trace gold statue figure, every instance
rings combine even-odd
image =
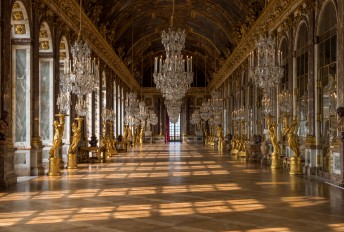
[[[293,155],[290,159],[290,174],[302,174],[301,165],[301,160],[299,147],[299,143],[296,136],[296,130],[297,122],[294,118],[291,122],[291,124],[292,125],[288,126],[288,120],[287,116],[284,120],[283,134],[288,137],[287,138],[287,142],[289,147],[293,154]]]
[[[144,139],[144,128],[145,127],[141,126],[140,134],[139,135],[139,139],[140,145],[143,145]]]
[[[296,133],[297,127],[296,129],[297,123],[297,122],[294,118],[291,122],[291,124],[288,128],[288,124],[286,119],[285,122],[285,124],[283,130],[283,134],[287,136],[287,139],[288,145],[292,151],[295,156],[298,157],[300,156],[299,144],[297,140]]]
[[[74,119],[78,122],[73,122],[72,124],[72,128],[73,134],[72,141],[68,151],[68,159],[67,168],[69,169],[73,169],[77,168],[77,148],[81,138],[82,122],[83,118],[76,118]]]
[[[268,116],[267,123],[269,134],[270,139],[273,146],[273,153],[275,153],[279,158],[280,154],[280,147],[277,139],[277,135],[276,133],[277,129],[277,125],[276,123],[272,121],[272,116]]]
[[[64,130],[65,120],[64,122],[64,117],[60,117],[60,122],[56,121],[56,119],[53,123],[53,126],[55,130],[55,132],[53,140],[53,144],[49,152],[50,159],[51,158],[58,158],[57,153],[62,142],[62,139]]]
[[[72,125],[73,136],[71,145],[70,145],[68,153],[71,154],[76,154],[78,144],[79,144],[81,137],[81,123],[79,123],[73,122]]]
[[[221,125],[219,125],[218,127],[217,125],[216,132],[217,130],[218,145],[218,150],[221,151],[223,150],[223,142],[224,140],[223,129]]]
[[[273,146],[273,152],[271,155],[271,168],[277,168],[281,167],[280,163],[280,156],[281,152],[279,144],[277,138],[277,124],[271,119],[273,118],[270,114],[267,118],[267,125],[270,139]]]
[[[59,117],[59,121],[54,120],[53,126],[55,130],[55,132],[53,140],[53,144],[49,152],[49,168],[48,175],[51,176],[57,176],[61,175],[60,172],[60,159],[58,155],[58,151],[60,146],[61,145],[64,131],[65,120],[65,116],[66,115],[62,114],[55,115]]]

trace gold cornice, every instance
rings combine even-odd
[[[110,67],[129,88],[139,91],[140,86],[123,63],[120,58],[116,55],[113,49],[106,40],[107,39],[103,38],[99,31],[94,25],[84,12],[82,10],[82,36],[85,41],[87,41],[91,48],[99,57],[105,63]],[[47,6],[59,17],[72,29],[77,32],[79,29],[79,18],[80,6],[76,1],[72,0],[41,0]]]
[[[248,55],[250,51],[254,50],[254,42],[258,36],[267,31],[271,31],[277,28],[284,18],[292,13],[294,9],[300,5],[305,0],[271,0],[268,4],[260,16],[247,33],[241,40],[231,55],[226,61],[219,71],[213,75],[214,77],[209,84],[208,88],[210,89],[218,88],[223,82],[227,80],[232,73],[244,62]]]

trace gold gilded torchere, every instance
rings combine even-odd
[[[273,152],[271,155],[271,168],[274,169],[281,168],[281,161],[280,156],[281,152],[279,144],[277,138],[277,125],[274,121],[273,123],[273,116],[269,114],[267,117],[267,124],[269,135],[270,140],[273,146]]]
[[[144,141],[144,126],[141,125],[140,133],[139,136],[139,140],[140,146],[142,146]]]
[[[290,170],[289,174],[294,175],[298,174],[302,174],[301,161],[299,146],[299,143],[297,139],[296,133],[297,127],[297,123],[296,119],[292,119],[290,126],[289,125],[287,116],[285,116],[283,121],[283,133],[287,138],[287,142],[289,147],[293,154],[291,158],[290,159]]]
[[[239,136],[238,133],[238,121],[237,121],[235,122],[234,123],[234,134],[232,144],[232,150],[230,151],[230,155],[235,155],[235,156],[237,155],[239,151],[238,148],[240,146],[239,142],[240,143],[238,136]]]
[[[65,119],[65,115],[63,114],[56,114],[55,116],[59,117],[59,121],[55,120],[53,124],[55,131],[53,142],[53,144],[49,152],[49,168],[48,175],[51,176],[57,176],[61,175],[60,170],[60,159],[58,153],[60,147],[62,142],[62,139],[64,131]]]
[[[218,149],[219,151],[223,151],[224,145],[223,147],[224,138],[223,131],[223,127],[220,125],[219,124],[216,128],[217,135],[218,141]]]
[[[77,167],[77,148],[81,138],[82,123],[83,119],[84,118],[78,117],[76,118],[75,119],[76,122],[74,122],[72,123],[72,127],[73,135],[71,144],[68,151],[68,155],[67,168],[70,169],[76,169]]]
[[[242,158],[242,157],[246,158],[246,134],[245,125],[245,121],[241,121],[241,139],[240,144],[238,150],[239,150],[238,155],[237,153],[238,158]]]

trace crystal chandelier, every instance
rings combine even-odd
[[[156,125],[158,122],[158,118],[156,114],[152,111],[150,111],[147,119],[147,123],[154,125]]]
[[[102,119],[104,122],[109,121],[115,121],[116,115],[115,111],[111,109],[105,109],[105,107],[102,111]]]
[[[146,120],[148,116],[147,109],[145,106],[145,102],[144,101],[140,101],[139,104],[139,112],[137,116],[137,120],[138,119],[140,120],[143,125]]]
[[[194,125],[196,125],[200,123],[201,119],[200,113],[199,110],[195,110],[191,116],[190,123]]]
[[[69,109],[71,104],[70,93],[68,92],[61,91],[61,89],[60,88],[60,93],[58,94],[57,101],[57,105],[60,112],[60,113],[65,114],[66,114]]]
[[[179,115],[181,107],[181,101],[173,101],[165,100],[165,104],[167,109],[167,111],[169,118],[172,123],[176,123],[178,121],[179,117]]]
[[[256,53],[251,51],[249,58],[250,73],[249,74],[252,79],[257,86],[261,88],[265,91],[269,91],[270,88],[276,86],[283,75],[283,68],[280,67],[282,55],[280,51],[276,51],[275,46],[275,41],[270,36],[266,37],[266,36],[260,38],[256,43]]]
[[[129,117],[134,117],[138,114],[140,110],[139,105],[139,101],[135,98],[137,98],[137,94],[133,92],[131,92],[128,94],[128,98],[125,101],[126,109],[125,107],[126,115]]]
[[[218,123],[219,124],[221,124],[223,108],[223,100],[221,96],[221,92],[219,91],[213,91],[211,94],[211,101],[212,115],[214,119],[214,121]]]
[[[162,43],[164,46],[166,54],[165,61],[161,56],[160,59],[157,56],[154,61],[154,71],[153,75],[156,86],[162,93],[164,98],[166,99],[169,104],[166,105],[168,112],[170,118],[174,121],[178,120],[180,109],[181,104],[177,107],[175,107],[177,102],[180,102],[185,95],[189,88],[193,80],[192,61],[192,57],[188,57],[184,58],[181,52],[185,45],[185,30],[180,30],[179,28],[176,32],[173,28],[174,6],[174,0],[173,1],[173,12],[171,18],[171,22],[170,27],[167,32],[162,31]],[[174,108],[168,108],[172,104]],[[175,109],[178,108],[178,111]]]
[[[200,114],[201,118],[205,121],[210,120],[208,119],[212,116],[211,109],[211,103],[209,98],[207,101],[203,101],[202,104],[201,108],[200,109]]]
[[[81,30],[81,15],[82,1],[80,1],[80,10],[79,29],[78,38],[75,42],[71,49],[72,56],[72,60],[65,59],[64,64],[64,72],[60,79],[61,87],[61,94],[58,103],[63,108],[67,108],[67,106],[63,107],[62,101],[67,101],[64,103],[70,103],[69,96],[61,96],[65,93],[74,93],[78,98],[76,105],[76,111],[77,115],[81,116],[85,116],[87,113],[87,106],[83,96],[88,94],[92,92],[99,84],[99,60],[97,63],[96,60],[91,58],[91,50],[87,44],[83,42],[80,38]]]
[[[290,114],[292,110],[293,104],[293,100],[292,96],[289,92],[285,91],[280,92],[277,97],[278,99],[278,104],[281,111],[281,113],[288,115],[290,115]]]

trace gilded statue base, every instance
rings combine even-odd
[[[49,169],[48,176],[59,176],[61,175],[60,170],[60,158],[53,158],[53,157],[49,159]]]
[[[236,156],[237,155],[239,151],[236,149],[234,149],[230,151],[230,155]]]
[[[271,169],[277,169],[282,167],[281,163],[281,159],[279,159],[279,157],[275,154],[273,153],[271,157]]]
[[[247,156],[246,151],[239,151],[237,155],[238,158],[246,158],[246,154]]]
[[[301,157],[296,157],[294,156],[290,158],[290,170],[289,174],[292,175],[299,175],[303,174],[302,172],[301,161]]]
[[[77,169],[77,155],[75,154],[70,154],[69,152],[68,156],[67,167],[67,169]]]

